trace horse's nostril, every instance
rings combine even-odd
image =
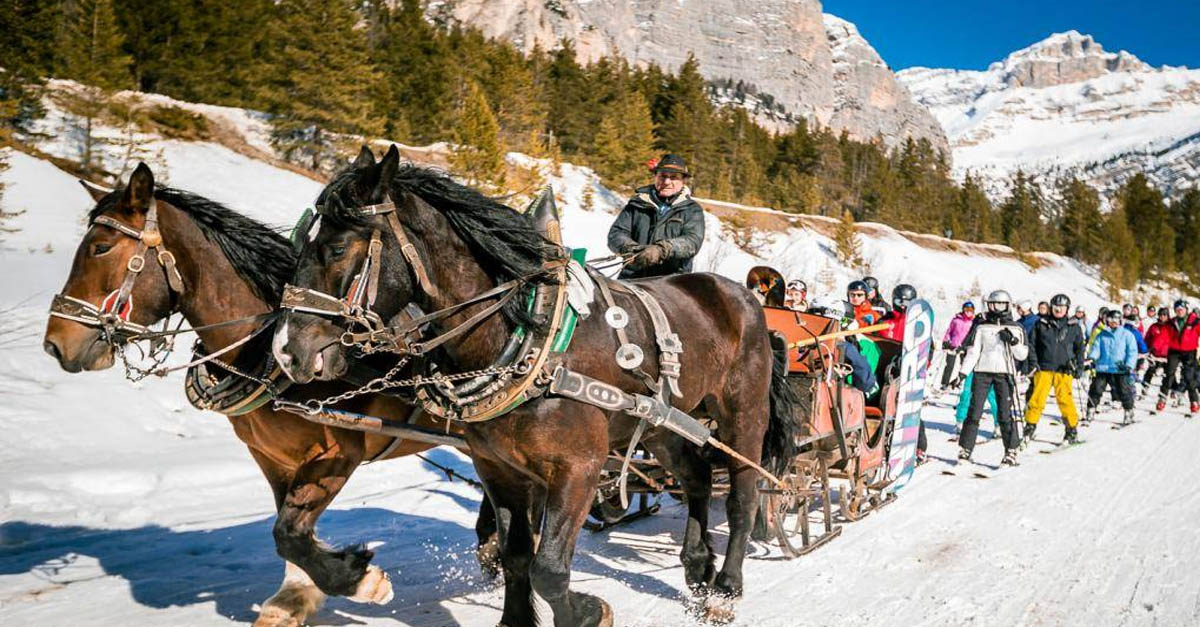
[[[43,345],[44,351],[53,358],[61,362],[62,358],[59,348],[50,340],[46,340]]]

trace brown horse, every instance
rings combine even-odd
[[[211,201],[178,190],[155,187],[151,170],[141,163],[124,189],[108,193],[86,186],[98,202],[89,214],[90,226],[78,248],[62,294],[97,305],[122,284],[139,241],[105,223],[110,219],[137,232],[146,228],[147,211],[154,201],[163,248],[175,255],[184,290],[173,290],[151,254],[147,254],[145,269],[133,280],[130,321],[147,326],[178,311],[195,327],[271,312],[278,304],[284,281],[292,275],[296,255],[289,241],[263,225]],[[244,442],[272,488],[278,515],[273,531],[278,554],[286,561],[285,578],[279,591],[264,603],[255,626],[301,625],[323,603],[326,595],[342,595],[359,602],[385,603],[392,598],[391,585],[383,571],[369,562],[373,552],[358,546],[335,550],[318,541],[313,530],[317,520],[364,459],[401,457],[431,448],[431,444],[403,441],[389,450],[392,438],[318,425],[288,413],[276,411],[267,406],[229,419],[237,436]],[[99,329],[52,316],[46,330],[44,348],[69,372],[106,369],[114,363],[116,346],[104,340]],[[359,398],[338,407],[404,421],[415,410],[388,396]],[[253,331],[255,322],[199,331],[203,346],[214,352]],[[332,382],[290,388],[285,395],[294,400],[322,397],[348,390],[345,383]],[[240,352],[269,352],[270,334],[263,333],[262,338],[222,356],[236,364]],[[482,516],[478,528],[482,544],[491,537],[491,516]],[[420,411],[414,424],[444,428],[445,423]]]
[[[516,277],[534,276],[563,253],[544,239],[530,218],[432,171],[401,165],[394,145],[379,163],[365,150],[353,167],[337,176],[318,197],[321,227],[301,251],[294,284],[333,295],[347,294],[375,233],[393,233],[384,217],[362,216],[364,206],[393,201],[403,234],[420,263],[410,265],[393,236],[384,237],[375,311],[386,321],[412,301],[428,312],[462,303]],[[549,604],[556,627],[575,627],[611,624],[611,611],[602,600],[568,590],[575,542],[594,498],[598,478],[609,450],[627,444],[637,420],[629,415],[562,397],[543,395],[493,419],[466,424],[475,467],[497,512],[506,593],[501,623],[511,627],[536,625],[535,596]],[[672,327],[683,338],[681,394],[672,404],[690,414],[714,420],[717,438],[751,461],[765,457],[774,466],[793,434],[786,408],[776,408],[768,396],[784,373],[775,369],[763,314],[753,297],[739,285],[716,275],[695,273],[635,282],[659,301]],[[663,430],[650,429],[644,444],[673,475],[685,491],[689,517],[681,554],[687,584],[700,599],[733,598],[743,593],[743,562],[756,509],[758,476],[751,467]],[[327,318],[292,311],[277,333],[275,351],[295,382],[337,378],[353,358],[338,340],[346,329]],[[630,392],[646,393],[644,381],[614,362],[619,345],[596,302],[591,317],[579,324],[569,349],[557,357],[565,367]],[[521,320],[525,300],[513,298],[510,307],[470,328],[429,357],[442,373],[478,369],[491,365],[517,324],[536,325],[539,321]],[[708,523],[714,462],[727,466],[731,491],[726,504],[730,531],[726,560],[718,573]],[[655,329],[637,299],[610,280],[615,302],[630,314],[625,330],[631,341],[655,355]],[[488,306],[479,302],[446,319],[435,332],[454,327]],[[660,371],[653,357],[641,366],[654,378]]]
[[[765,306],[784,308],[786,294],[784,278],[779,272],[768,266],[753,266],[748,273],[745,282],[747,288],[757,295]]]

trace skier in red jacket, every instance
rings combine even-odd
[[[1167,333],[1167,328],[1170,323],[1170,311],[1165,307],[1160,307],[1157,311],[1156,321],[1148,326],[1144,339],[1148,349],[1148,358],[1149,363],[1142,377],[1143,384],[1142,389],[1143,396],[1149,394],[1152,379],[1155,374],[1165,374],[1170,339]]]
[[[1194,414],[1200,410],[1200,393],[1197,389],[1196,374],[1197,367],[1196,352],[1200,342],[1200,317],[1193,313],[1189,315],[1187,302],[1181,299],[1175,302],[1173,309],[1176,316],[1169,321],[1164,332],[1168,339],[1168,349],[1166,370],[1155,411],[1161,411],[1165,408],[1167,399],[1177,372],[1182,365],[1179,381],[1175,384],[1178,391],[1186,390],[1189,398],[1189,413]]]

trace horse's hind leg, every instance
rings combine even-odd
[[[726,503],[727,518],[730,532],[725,560],[715,582],[716,591],[728,597],[739,597],[744,589],[742,568],[758,505],[758,471],[730,457],[728,464],[731,488]],[[740,380],[736,377],[728,386],[730,400],[722,404],[724,417],[721,423],[720,436],[726,444],[748,459],[757,461],[761,459],[764,434],[769,416],[768,381]],[[741,374],[756,372],[752,360],[746,360],[747,367]],[[761,369],[769,377],[771,367],[768,361]]]
[[[696,594],[706,594],[715,577],[715,554],[708,526],[708,519],[712,493],[712,465],[702,457],[699,449],[674,434],[664,433],[648,439],[644,443],[664,467],[668,469],[685,493],[688,516],[680,557],[684,567],[685,581],[690,589]]]

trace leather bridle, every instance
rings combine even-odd
[[[348,287],[344,296],[338,297],[315,289],[288,284],[284,288],[279,308],[328,318],[342,319],[353,325],[358,325],[366,329],[366,334],[358,334],[347,331],[342,338],[342,343],[349,346],[370,344],[370,341],[355,341],[363,335],[380,342],[389,325],[374,311],[382,262],[382,228],[377,226],[373,230],[362,265]],[[381,203],[362,206],[348,210],[353,216],[364,219],[383,216],[422,290],[433,298],[439,294],[416,247],[408,237],[396,214],[397,207],[392,200]]]
[[[120,344],[135,336],[151,332],[149,328],[130,321],[133,308],[132,293],[135,281],[145,268],[147,251],[152,251],[158,264],[162,267],[169,288],[174,295],[182,294],[185,288],[173,254],[163,246],[162,235],[158,228],[157,203],[152,196],[146,216],[144,228],[139,230],[105,215],[97,216],[92,223],[103,225],[138,241],[136,252],[129,259],[126,265],[126,273],[120,287],[107,295],[99,305],[61,293],[54,295],[50,309],[50,315],[82,324],[86,326],[101,329],[107,342],[111,344]]]

